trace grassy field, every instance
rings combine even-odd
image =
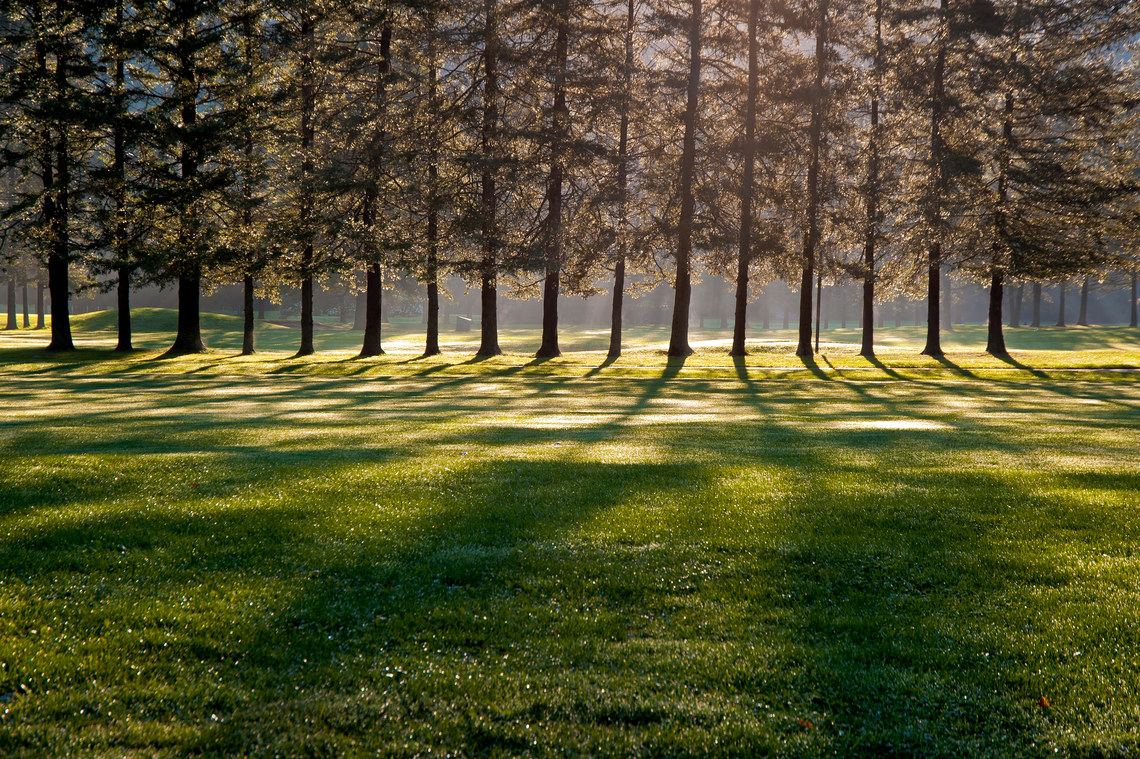
[[[504,358],[473,363],[471,336],[448,334],[445,357],[418,361],[418,325],[396,326],[381,359],[353,360],[358,333],[319,332],[320,357],[291,360],[296,330],[262,326],[260,356],[236,358],[232,320],[211,317],[210,355],[163,360],[165,313],[142,313],[137,354],[113,357],[107,314],[77,318],[78,356],[47,356],[43,331],[0,335],[0,755],[509,756],[934,756],[1125,757],[1140,749],[1140,376],[1065,369],[1140,366],[1140,335],[1125,329],[1010,331],[1014,364],[981,356],[977,328],[958,331],[947,364],[919,359],[913,330],[886,330],[882,362],[864,364],[836,330],[818,364],[797,362],[783,334],[764,335],[747,360],[734,364],[719,346],[721,331],[700,332],[701,351],[687,362],[666,362],[654,330],[633,331],[630,356],[605,366],[605,333],[568,333],[564,346],[584,351],[541,364],[528,358],[535,331],[507,332]]]

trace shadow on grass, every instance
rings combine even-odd
[[[1062,590],[1070,578],[1036,550],[1076,524],[1098,524],[1097,506],[1073,507],[996,468],[961,471],[954,452],[1023,453],[1031,443],[967,425],[955,430],[848,429],[836,422],[935,413],[914,407],[910,386],[880,384],[881,396],[853,396],[833,381],[844,402],[801,412],[802,424],[742,418],[633,425],[639,413],[668,391],[683,401],[712,403],[725,386],[697,380],[671,383],[685,362],[680,359],[656,379],[610,386],[618,417],[606,432],[662,449],[653,461],[580,460],[554,449],[440,459],[427,454],[442,445],[507,442],[504,431],[455,426],[468,395],[445,394],[430,411],[452,410],[442,433],[394,440],[378,451],[334,428],[322,447],[245,446],[213,459],[189,454],[202,445],[168,440],[186,421],[174,408],[162,425],[124,430],[142,446],[164,440],[174,455],[131,488],[108,479],[108,470],[44,467],[20,497],[32,503],[54,492],[35,521],[5,523],[0,561],[12,630],[23,654],[5,659],[0,696],[23,684],[44,697],[23,699],[0,739],[4,753],[83,753],[111,743],[141,753],[286,755],[359,753],[544,756],[562,752],[599,756],[993,756],[1044,754],[1048,717],[1032,706],[1054,670],[1035,676],[1029,604],[1036,589]],[[813,401],[794,383],[760,397],[751,384],[732,392],[769,417]],[[51,651],[27,630],[50,618],[76,642]],[[314,407],[357,410],[361,403],[342,381]],[[264,434],[304,423],[283,413],[250,426]],[[586,433],[522,429],[509,442],[580,436]],[[1079,487],[1132,488],[1134,478],[1073,480]],[[1126,513],[1108,531],[1130,537]],[[223,436],[204,415],[193,423]],[[736,375],[750,384],[742,359]]]

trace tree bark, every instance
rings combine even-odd
[[[748,43],[748,79],[745,124],[744,163],[741,193],[741,219],[740,224],[733,338],[730,356],[746,356],[747,309],[749,268],[752,254],[751,239],[753,220],[752,208],[755,176],[756,126],[759,92],[759,42],[757,37],[760,0],[749,0],[747,25]]]
[[[122,264],[118,269],[117,296],[117,315],[118,337],[115,351],[128,352],[133,349],[132,340],[132,328],[130,312],[130,267]]]
[[[691,15],[689,23],[689,47],[690,61],[687,86],[680,182],[680,213],[676,256],[675,295],[668,355],[672,357],[683,357],[693,354],[688,342],[691,297],[691,273],[692,237],[695,203],[693,190],[695,167],[696,135],[699,101],[701,66],[701,32],[702,0],[691,0]]]
[[[927,342],[922,354],[937,357],[944,355],[940,344],[940,277],[942,261],[942,206],[945,187],[945,147],[942,133],[943,121],[946,109],[945,70],[947,51],[948,17],[948,0],[941,0],[940,9],[936,59],[933,73],[932,99],[930,129],[931,198],[927,205],[927,221],[932,238],[928,251],[928,319]]]
[[[498,68],[499,44],[496,22],[497,0],[484,0],[485,22],[483,58],[484,76],[481,151],[483,164],[481,180],[482,234],[481,288],[480,297],[481,304],[480,345],[476,356],[493,356],[502,354],[498,341],[497,318],[497,296],[498,242],[496,181],[497,177],[498,85]]]
[[[312,153],[314,137],[315,86],[313,80],[314,21],[308,12],[304,12],[301,24],[302,49],[300,59],[300,130],[302,161],[301,168],[300,223],[303,240],[300,265],[301,281],[301,340],[296,357],[314,354],[313,325],[313,275],[315,251],[310,227],[313,208],[312,185],[314,168]]]
[[[800,357],[809,357],[813,354],[811,340],[812,302],[812,288],[814,276],[816,251],[819,237],[819,214],[821,201],[820,170],[826,100],[824,90],[826,71],[826,50],[828,27],[828,0],[819,0],[815,47],[815,61],[816,67],[809,134],[810,150],[807,180],[808,202],[806,228],[804,239],[803,260],[800,295],[799,324],[799,338],[796,355]]]
[[[180,223],[180,245],[182,252],[189,260],[181,262],[178,284],[178,310],[177,331],[174,343],[168,351],[171,355],[177,355],[202,352],[206,350],[200,327],[200,289],[201,263],[193,230],[186,228],[190,221],[184,213]],[[182,52],[179,57],[180,86],[185,88],[184,97],[181,109],[182,143],[180,156],[181,180],[187,183],[195,182],[197,176],[199,159],[194,149],[187,141],[196,127],[198,82],[195,64],[190,52]],[[184,35],[189,36],[189,31],[184,29]]]
[[[1131,289],[1130,312],[1130,327],[1138,327],[1138,310],[1137,301],[1138,291],[1137,273],[1131,274]]]
[[[1002,327],[1002,311],[1004,287],[1002,270],[995,268],[992,272],[989,299],[988,326],[988,336],[986,352],[995,356],[1003,356],[1008,355],[1004,339]]]
[[[1086,276],[1083,281],[1080,294],[1079,309],[1077,324],[1080,326],[1088,326],[1088,309],[1090,285],[1091,278]]]
[[[627,11],[624,43],[625,47],[625,61],[623,71],[623,86],[620,118],[617,174],[619,213],[619,228],[618,251],[615,269],[611,308],[609,358],[616,359],[622,353],[622,329],[626,265],[629,251],[628,196],[628,166],[629,162],[628,137],[632,90],[632,78],[634,59],[635,0],[627,0]]]
[[[873,69],[873,84],[871,104],[867,188],[866,227],[864,238],[862,315],[861,322],[862,337],[860,355],[867,358],[874,358],[874,321],[873,314],[876,278],[875,266],[876,246],[878,234],[878,217],[880,152],[879,103],[881,91],[883,56],[882,22],[883,16],[883,0],[877,0],[875,10],[875,49]]]
[[[70,325],[69,305],[70,181],[69,141],[66,125],[57,128],[57,139],[55,151],[56,171],[54,186],[55,192],[54,214],[50,217],[52,234],[51,246],[48,263],[49,283],[52,299],[52,312],[51,339],[48,351],[69,351],[74,349]],[[57,98],[65,102],[68,83],[65,50],[57,50],[55,77]],[[61,48],[69,44],[65,36],[60,42]]]
[[[382,269],[379,263],[371,263],[366,270],[365,310],[366,316],[363,343],[359,357],[371,357],[385,354],[381,345],[382,320],[382,290],[383,282]]]
[[[566,103],[566,76],[568,57],[569,15],[569,0],[559,0],[555,50],[555,73],[551,130],[552,134],[551,153],[551,165],[547,191],[547,207],[546,274],[544,282],[542,340],[535,357],[549,358],[561,355],[558,340],[558,300],[560,292],[560,273],[563,253],[562,238],[562,197],[564,173],[564,152],[567,139],[569,114]]]
[[[1036,328],[1041,328],[1041,322],[1042,285],[1039,282],[1034,282],[1032,293],[1032,318],[1031,325]]]
[[[255,339],[254,280],[252,275],[247,273],[243,279],[243,343],[241,355],[252,355],[255,351]]]
[[[125,62],[121,54],[117,54],[115,62],[114,85],[115,108],[113,130],[113,172],[115,179],[113,194],[116,213],[113,244],[118,276],[117,291],[117,320],[118,332],[117,351],[126,352],[132,350],[132,333],[130,299],[130,276],[131,272],[127,244],[127,232],[124,217],[126,210],[126,138],[124,120],[126,110],[125,97]],[[116,2],[116,34],[122,34],[124,19],[124,1]]]
[[[44,286],[41,277],[37,277],[36,286],[37,305],[36,308],[37,318],[36,329],[43,329],[45,326],[44,301]]]
[[[439,343],[439,324],[440,320],[438,251],[440,198],[439,193],[438,162],[439,158],[438,141],[434,135],[428,149],[428,210],[426,268],[427,289],[426,324],[426,340],[424,356],[432,356],[441,354]],[[429,102],[432,112],[438,113],[440,109],[437,80],[438,65],[434,41],[436,24],[433,15],[429,24]]]
[[[16,295],[17,289],[16,276],[14,272],[10,271],[8,276],[6,301],[7,309],[7,322],[5,327],[5,331],[18,330],[17,307]]]
[[[1065,327],[1066,325],[1065,315],[1066,305],[1066,298],[1065,283],[1061,282],[1058,286],[1058,316],[1056,326],[1061,327]]]

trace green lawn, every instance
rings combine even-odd
[[[966,329],[947,366],[918,359],[913,329],[883,331],[899,345],[877,366],[861,363],[835,330],[826,356],[806,367],[776,335],[737,365],[712,344],[683,364],[665,362],[653,330],[633,330],[631,356],[603,367],[604,333],[574,332],[564,342],[587,351],[540,364],[527,358],[535,332],[508,332],[506,358],[472,363],[470,337],[448,333],[445,358],[417,361],[415,324],[393,329],[390,357],[352,360],[359,334],[319,333],[325,355],[290,360],[296,331],[263,326],[259,357],[236,358],[231,321],[211,317],[213,354],[162,360],[164,314],[143,314],[142,352],[112,357],[113,332],[76,329],[85,350],[70,358],[45,355],[43,331],[0,335],[0,755],[513,756],[1131,756],[1140,750],[1140,379],[1133,373],[1064,372],[1059,367],[1140,366],[1135,329],[1010,331],[1017,366],[982,357]]]

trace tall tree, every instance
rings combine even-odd
[[[693,354],[688,339],[691,296],[691,268],[693,229],[695,211],[694,180],[696,157],[696,138],[701,82],[702,0],[691,0],[688,22],[688,48],[689,62],[684,119],[684,128],[679,183],[680,207],[675,255],[675,294],[668,356],[683,357]]]
[[[812,287],[815,274],[817,249],[819,243],[822,194],[820,174],[827,103],[826,79],[827,75],[829,0],[818,0],[815,33],[815,70],[812,94],[808,166],[806,182],[807,188],[806,228],[804,234],[799,310],[799,332],[796,356],[809,357],[813,355],[811,336],[812,314]]]

